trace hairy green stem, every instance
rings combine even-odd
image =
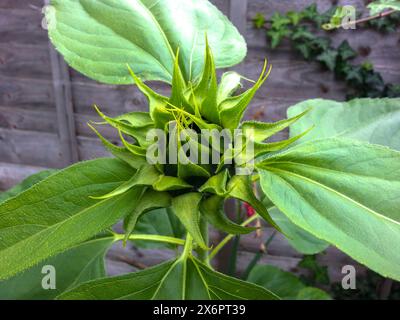
[[[182,246],[185,245],[185,240],[180,239],[172,237],[156,235],[136,234],[132,235],[130,235],[128,239],[131,240],[137,240],[150,241],[168,243]],[[122,234],[114,234],[114,237],[115,241],[123,241],[126,235]]]
[[[209,255],[208,260],[211,261],[218,253],[235,235],[230,234],[221,241]],[[241,226],[246,226],[257,219],[259,216],[256,214],[254,215],[241,224]]]

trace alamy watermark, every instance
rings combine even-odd
[[[168,133],[160,129],[153,129],[148,132],[146,139],[149,144],[147,148],[146,157],[148,163],[153,165],[160,164],[178,164],[187,165],[191,163],[199,165],[219,165],[222,161],[224,165],[230,165],[235,164],[236,175],[251,175],[254,170],[254,130],[232,130],[226,129],[222,130],[212,129],[211,130],[205,129],[200,131],[200,134],[192,129],[179,129],[176,123],[170,122]]]

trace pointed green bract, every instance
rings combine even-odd
[[[60,300],[156,300],[274,300],[280,299],[275,294],[259,286],[227,276],[212,270],[191,255],[187,258],[171,261],[143,271],[123,276],[93,281],[89,282],[59,296]]]
[[[126,233],[125,238],[125,243],[135,228],[138,220],[143,214],[152,210],[162,208],[166,208],[170,207],[171,203],[171,197],[168,193],[164,192],[158,192],[151,189],[147,190],[140,196],[134,209],[125,219],[124,224]]]
[[[254,121],[246,121],[242,123],[240,128],[245,131],[249,130],[253,130],[254,138],[254,142],[260,143],[271,137],[277,133],[287,128],[293,124],[307,114],[311,109],[308,109],[294,117],[273,123],[269,123]],[[303,133],[302,131],[297,134]]]
[[[266,61],[263,70],[258,80],[254,86],[250,89],[244,93],[238,96],[232,97],[225,100],[218,106],[221,122],[224,128],[232,129],[236,129],[239,125],[245,111],[251,101],[259,88],[261,87],[268,77],[272,68],[267,69],[267,63]]]
[[[281,231],[278,225],[274,222],[265,206],[256,198],[252,189],[252,184],[251,180],[249,176],[234,176],[230,181],[228,185],[228,197],[235,198],[246,202],[252,206],[260,216],[268,222],[272,226],[279,231]]]
[[[189,184],[180,178],[162,175],[161,175],[159,179],[153,184],[153,188],[157,191],[171,191],[194,188],[193,187],[193,186]]]
[[[211,224],[218,229],[229,234],[247,234],[256,230],[258,228],[250,228],[241,226],[233,222],[227,218],[224,212],[223,207],[225,199],[216,195],[214,195],[206,199],[203,199],[200,205],[200,210],[202,214],[207,220]]]
[[[242,77],[241,75],[235,72],[230,71],[223,74],[221,80],[220,84],[218,85],[217,96],[217,106],[219,106],[221,102],[231,97],[238,89],[242,87],[241,81]]]
[[[176,197],[172,201],[172,208],[175,214],[180,220],[190,234],[200,247],[204,249],[208,249],[203,238],[200,228],[200,216],[199,207],[202,196],[200,193],[189,193]]]
[[[228,170],[226,170],[212,177],[203,185],[199,188],[199,191],[203,193],[206,192],[213,193],[219,196],[226,196],[227,192],[227,184],[229,176]]]
[[[344,139],[327,139],[302,144],[264,160],[258,167],[260,171],[261,185],[265,194],[292,222],[314,235],[334,245],[355,259],[382,275],[400,280],[400,253],[393,244],[400,242],[400,217],[398,208],[400,207],[400,153],[383,147]]]

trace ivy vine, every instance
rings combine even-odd
[[[254,17],[253,21],[256,28],[265,30],[267,38],[271,48],[274,49],[278,47],[284,39],[290,39],[294,49],[308,61],[314,60],[319,62],[323,67],[333,72],[337,79],[345,81],[347,90],[346,94],[348,99],[359,97],[369,97],[373,98],[392,97],[400,97],[400,84],[385,83],[380,73],[374,70],[373,64],[368,61],[356,65],[353,60],[360,55],[368,55],[371,49],[368,47],[360,48],[359,52],[352,48],[347,40],[343,41],[339,46],[334,46],[329,36],[323,35],[319,32],[324,24],[328,23],[337,10],[338,6],[333,6],[325,12],[319,13],[315,4],[309,6],[300,12],[290,11],[285,14],[275,13],[268,21],[263,14],[259,13]],[[386,33],[395,31],[400,22],[400,12],[383,18],[369,21],[367,23],[368,27],[372,28],[380,32]]]

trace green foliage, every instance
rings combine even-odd
[[[318,13],[316,3],[299,12],[294,12],[290,11],[284,15],[275,12],[267,25],[265,17],[259,12],[254,19],[254,26],[257,28],[262,28],[266,30],[266,35],[272,49],[278,47],[281,43],[283,39],[289,39],[294,49],[308,61],[316,60],[325,68],[333,72],[336,78],[346,82],[347,94],[348,99],[358,97],[369,97],[373,98],[384,97],[400,97],[400,91],[397,84],[385,83],[381,75],[375,71],[371,63],[367,61],[358,65],[355,64],[351,61],[358,56],[358,52],[353,49],[346,39],[337,47],[332,44],[330,37],[322,35],[318,32],[322,25],[328,23],[333,24],[335,20],[341,20],[344,11],[339,7],[334,6],[323,13]],[[369,22],[369,26],[383,32],[395,31],[400,21],[400,13],[377,20],[373,20]]]
[[[118,277],[92,281],[82,285],[60,296],[59,299],[78,300],[143,300],[147,299],[158,300],[180,300],[184,299],[193,300],[274,300],[278,297],[264,288],[233,278],[227,276],[212,270],[194,257],[190,255],[189,257],[184,256],[176,260],[168,262],[140,272]]]
[[[328,130],[324,139],[292,145],[302,140],[315,124],[304,122],[299,132],[286,141],[268,142],[270,137],[313,113],[306,106],[290,118],[276,123],[242,122],[243,114],[257,91],[266,80],[270,70],[266,62],[259,78],[249,90],[237,94],[243,77],[233,72],[224,73],[218,85],[216,69],[239,62],[244,57],[245,45],[237,31],[217,9],[206,1],[130,1],[52,0],[55,10],[48,34],[71,66],[98,80],[110,83],[134,83],[148,99],[149,113],[133,112],[113,118],[96,109],[103,122],[92,125],[110,125],[120,134],[122,148],[110,143],[91,125],[105,146],[116,158],[83,162],[53,174],[38,183],[42,176],[13,191],[0,205],[0,292],[25,281],[28,287],[15,291],[15,297],[39,298],[46,294],[36,292],[37,273],[42,263],[54,263],[61,271],[58,298],[67,299],[277,299],[276,295],[265,288],[220,274],[212,269],[210,261],[234,234],[248,233],[256,229],[247,225],[260,217],[288,237],[293,246],[304,252],[317,253],[331,243],[380,274],[399,279],[400,254],[393,245],[400,241],[400,166],[400,153],[389,148],[342,138],[329,138],[336,133]],[[334,71],[341,61],[340,71],[356,53],[345,42],[338,49],[332,48],[328,39],[315,37],[302,23],[307,20],[320,27],[330,16],[318,14],[314,5],[300,13],[275,14],[272,21],[275,43],[279,44],[283,33],[297,42],[299,51],[309,58],[313,57]],[[130,240],[143,247],[143,241],[164,243],[170,248],[184,247],[173,260],[146,270],[114,278],[104,278],[104,254],[112,242]],[[287,297],[301,299],[329,298],[318,289],[305,287],[288,274],[262,267],[253,270],[252,277],[265,286],[288,281],[275,289]],[[347,137],[359,129],[370,136],[359,135],[360,139],[393,146],[368,126],[389,128],[386,116],[395,112],[398,100],[385,100],[378,111],[364,115],[359,107],[359,127],[352,131],[352,124],[346,122],[348,136],[342,133],[343,127],[335,127],[339,135]],[[230,144],[231,155],[219,145],[202,141],[202,128],[232,133],[243,128],[242,145]],[[241,224],[229,220],[221,208],[230,197],[253,207],[257,214]],[[381,82],[369,63],[361,65],[363,74],[351,69],[346,75],[370,85],[368,94],[375,95]],[[209,224],[229,234],[209,255],[208,232]],[[157,79],[173,84],[169,98],[154,92],[144,81]],[[167,157],[149,137],[156,129],[164,134],[166,153],[178,150],[178,160]],[[221,160],[211,164],[190,159],[188,149],[195,150],[207,159],[216,154]],[[126,234],[103,233],[122,218]],[[259,199],[254,183],[259,178],[265,196],[264,203]],[[248,169],[253,162],[255,172],[239,176],[237,169]],[[255,152],[249,155],[244,149],[254,142]],[[303,267],[315,266],[315,261],[303,260]],[[378,124],[370,120],[378,114],[382,116]],[[67,264],[77,264],[68,272],[64,271]],[[258,16],[258,26],[266,22]],[[152,151],[156,159],[148,160]],[[133,71],[127,64],[134,63]]]
[[[400,11],[400,1],[396,0],[376,0],[369,4],[368,7],[370,10],[371,15],[374,15],[380,13],[385,10],[389,9],[393,9],[399,11]]]
[[[247,280],[263,287],[275,293],[283,299],[292,300],[330,300],[331,298],[327,293],[317,288],[308,287],[300,281],[301,280],[291,273],[283,271],[276,267],[264,265],[259,265],[254,268],[250,274]]]
[[[133,173],[132,169],[115,159],[100,159],[78,164],[52,175],[21,194],[4,202],[0,206],[0,239],[0,254],[2,258],[0,266],[0,279],[6,279],[46,259],[94,236],[114,224],[131,210],[135,204],[131,200],[134,195],[135,191],[110,199],[98,201],[89,198],[90,196],[110,191],[121,183]]]
[[[182,58],[180,67],[185,80],[195,80],[201,74],[203,66],[204,38],[206,33],[210,44],[217,56],[216,63],[217,68],[229,67],[238,63],[246,56],[246,45],[243,38],[225,16],[213,5],[207,1],[185,0],[166,0],[162,1],[124,0],[119,1],[105,0],[96,1],[88,0],[51,0],[51,6],[46,12],[49,29],[49,36],[56,48],[60,51],[71,66],[89,77],[99,81],[114,84],[129,84],[133,82],[126,68],[127,64],[131,65],[136,74],[143,80],[159,80],[171,83],[173,74],[175,55],[178,49]]]
[[[38,265],[27,270],[22,273],[7,280],[0,282],[0,299],[13,299],[34,300],[53,299],[62,293],[82,283],[92,280],[105,277],[106,276],[104,258],[106,252],[114,241],[114,236],[106,236],[90,240],[86,242],[79,244],[56,256],[43,261]],[[52,290],[44,290],[42,287],[42,282],[44,275],[42,271],[43,266],[54,266],[56,273],[56,289]]]
[[[267,197],[295,224],[316,236],[335,245],[343,251],[375,271],[395,279],[400,279],[399,267],[400,257],[397,250],[391,245],[399,241],[400,229],[399,203],[400,199],[400,153],[387,148],[345,139],[324,139],[301,144],[277,155],[266,159],[259,164],[262,188]]]
[[[311,111],[298,121],[291,126],[290,131],[291,136],[295,136],[307,129],[310,125],[315,124],[315,128],[307,135],[301,138],[298,143],[314,140],[335,137],[349,138],[389,147],[400,151],[400,99],[357,99],[347,102],[339,102],[328,100],[316,99],[302,102],[288,109],[288,116],[293,116],[311,108]]]

